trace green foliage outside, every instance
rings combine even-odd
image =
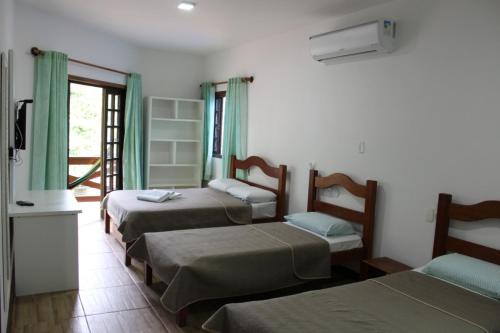
[[[101,88],[71,83],[70,86],[70,106],[69,129],[69,157],[97,157],[101,155],[101,131],[102,109],[102,96],[103,92]],[[69,168],[69,174],[78,177],[84,175],[92,165],[71,165]]]

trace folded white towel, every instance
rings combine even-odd
[[[142,191],[137,195],[137,199],[139,200],[160,203],[168,200],[172,200],[177,198],[181,196],[181,193],[176,192],[167,190],[160,190],[154,189],[156,190],[146,190]]]

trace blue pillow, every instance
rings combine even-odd
[[[452,283],[493,298],[500,299],[500,266],[495,264],[459,254],[454,253],[438,257],[433,260],[424,267],[423,272],[427,274]]]
[[[344,220],[328,215],[316,212],[307,212],[305,213],[298,213],[285,216],[285,219],[292,224],[313,232],[322,236],[342,236],[356,234],[351,224]]]

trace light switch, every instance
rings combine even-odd
[[[364,154],[365,152],[365,141],[361,141],[358,146],[358,151],[360,154]]]

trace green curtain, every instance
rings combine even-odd
[[[229,176],[231,156],[235,154],[238,159],[242,159],[246,158],[247,152],[247,110],[248,98],[247,96],[248,84],[238,77],[229,80],[226,92],[224,123],[223,143],[222,152],[223,174],[224,178]],[[246,173],[238,169],[237,176],[240,178],[246,178]]]
[[[125,123],[123,157],[123,185],[124,189],[143,189],[143,167],[144,163],[143,158],[143,111],[142,82],[140,74],[130,74],[127,80],[127,87],[125,105]]]
[[[204,108],[205,112],[204,119],[203,142],[203,180],[207,181],[211,179],[212,173],[212,157],[213,147],[214,125],[215,103],[215,87],[212,82],[206,82],[202,84],[202,97],[204,100]]]
[[[33,109],[31,159],[31,190],[46,190],[67,189],[68,133],[68,55],[51,51],[45,51],[42,55],[38,55],[35,59],[34,102]]]

